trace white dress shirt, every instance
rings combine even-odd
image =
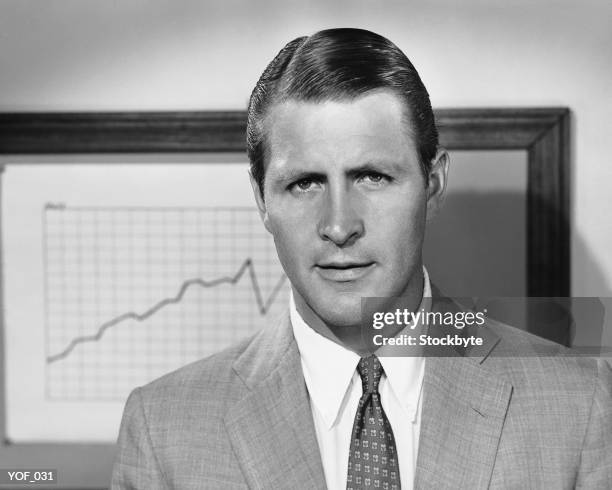
[[[311,403],[311,408],[327,486],[331,490],[345,490],[346,484],[351,434],[359,400],[362,395],[362,385],[360,377],[356,369],[360,356],[354,352],[322,336],[307,325],[297,311],[292,294],[290,300],[290,317],[294,334],[301,356],[301,363]],[[378,387],[382,404],[393,431],[399,461],[400,481],[403,490],[413,489],[420,429],[421,396],[425,359],[421,357],[393,357],[379,356],[384,372]],[[427,271],[423,268],[424,277],[423,296],[419,309],[429,310],[431,302],[431,288]]]

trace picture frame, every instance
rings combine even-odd
[[[441,145],[450,150],[524,150],[527,154],[527,291],[529,297],[565,297],[570,295],[570,225],[569,221],[570,133],[570,110],[564,107],[539,108],[460,108],[435,110]],[[136,153],[140,154],[198,152],[243,152],[245,147],[246,113],[242,111],[183,111],[177,112],[43,113],[0,113],[0,165],[16,155],[105,154]],[[111,444],[86,444],[40,443],[16,444],[6,439],[6,420],[4,408],[0,408],[0,459],[3,467],[58,469],[59,483],[48,488],[107,488],[115,449]],[[0,407],[6,406],[4,359],[0,367]],[[4,321],[0,318],[0,353],[4,353]]]

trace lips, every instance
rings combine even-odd
[[[331,281],[342,282],[354,281],[360,279],[369,273],[374,267],[374,262],[359,262],[339,261],[337,262],[326,262],[315,265],[315,269],[323,278]]]

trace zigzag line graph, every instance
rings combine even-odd
[[[61,351],[47,357],[47,363],[50,364],[67,358],[78,345],[88,342],[97,342],[102,338],[106,331],[128,320],[145,321],[167,306],[181,302],[187,291],[193,287],[210,288],[225,284],[235,285],[240,281],[247,271],[260,315],[266,315],[282,287],[286,278],[283,273],[265,301],[261,293],[252,259],[247,257],[234,276],[226,276],[207,281],[200,278],[189,279],[182,284],[177,294],[173,297],[163,299],[142,313],[132,312],[126,312],[100,325],[95,334],[76,337]]]

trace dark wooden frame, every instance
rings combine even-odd
[[[440,131],[441,144],[450,149],[474,150],[481,149],[520,149],[528,152],[528,203],[527,230],[528,296],[568,296],[570,292],[569,261],[569,110],[565,108],[531,108],[527,109],[442,109],[435,111]],[[239,152],[244,150],[245,112],[229,112],[104,113],[0,114],[0,154],[112,153],[193,152]]]
[[[507,149],[526,150],[528,155],[527,201],[527,296],[570,296],[569,165],[569,110],[565,108],[508,108],[503,109],[441,109],[435,111],[440,133],[441,144],[450,150]],[[21,113],[0,113],[0,156],[31,154],[223,152],[244,152],[245,113],[241,111],[229,112]],[[77,462],[99,461],[106,467],[112,457],[112,446],[100,444],[11,444],[5,440],[5,419],[0,416],[0,459],[3,467],[54,467],[50,457],[76,458]],[[84,466],[78,480],[81,488],[93,488],[101,486],[90,478],[91,471]],[[0,376],[0,403],[4,405],[4,376]],[[0,352],[4,352],[3,328],[0,328]],[[4,374],[4,366],[0,365],[0,374]]]

